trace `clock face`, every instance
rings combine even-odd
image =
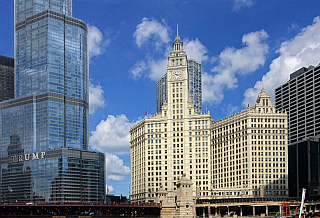
[[[182,76],[181,71],[175,71],[172,75],[173,79],[181,79]]]

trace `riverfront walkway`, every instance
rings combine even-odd
[[[266,217],[270,216],[271,217],[290,216],[299,213],[300,201],[302,199],[296,198],[229,198],[227,199],[197,199],[195,206],[195,214],[199,217],[215,217],[223,216],[236,217],[257,216]],[[315,211],[320,210],[320,199],[312,199],[305,201],[305,211],[310,213]]]

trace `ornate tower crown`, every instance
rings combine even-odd
[[[175,41],[173,43],[173,51],[178,51],[183,50],[183,42],[182,42],[178,33],[178,23],[177,25],[177,34],[175,38]]]

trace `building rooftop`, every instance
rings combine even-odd
[[[0,55],[0,65],[4,65],[14,67],[14,58],[4,56]]]

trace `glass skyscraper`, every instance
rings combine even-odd
[[[0,54],[0,102],[6,100],[8,100],[14,98],[14,59],[9,57],[1,56]]]
[[[189,95],[189,99],[193,102],[195,110],[196,110],[198,114],[202,114],[202,87],[201,74],[202,70],[201,67],[201,63],[196,61],[193,59],[188,59],[188,77]]]
[[[105,195],[105,180],[104,176],[105,162],[103,154],[88,151],[88,118],[89,114],[88,97],[88,76],[89,70],[87,40],[87,25],[82,21],[72,17],[72,0],[14,0],[15,16],[15,99],[10,100],[0,103],[0,141],[1,193],[0,200],[7,201],[102,201]]]

